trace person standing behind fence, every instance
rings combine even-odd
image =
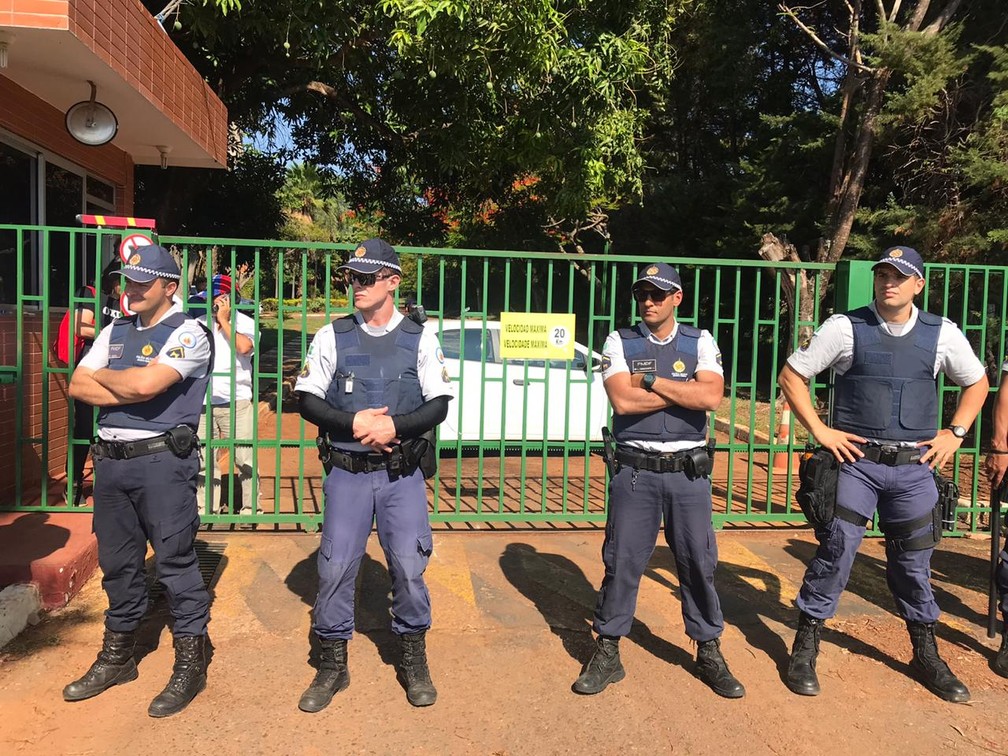
[[[874,300],[867,306],[827,319],[806,346],[790,355],[778,381],[796,417],[840,465],[832,510],[814,522],[819,547],[807,571],[796,602],[801,614],[786,676],[786,685],[796,694],[814,696],[821,692],[816,670],[821,627],[834,615],[868,522],[878,513],[880,529],[886,534],[886,577],[899,615],[905,620],[913,647],[912,672],[932,693],[949,702],[968,702],[970,693],[939,655],[934,630],[940,614],[930,582],[930,559],[942,532],[938,492],[933,472],[951,460],[984,403],[989,387],[984,369],[961,330],[951,321],[918,309],[912,301],[925,288],[924,263],[915,249],[899,246],[885,250],[874,265]],[[831,368],[835,376],[831,427],[821,421],[812,404],[808,384],[812,376]],[[935,381],[939,371],[964,388],[948,427],[939,430],[941,411]]]
[[[992,413],[992,434],[990,451],[985,461],[985,469],[992,487],[1003,486],[1008,468],[1008,357],[1001,366],[1001,375]],[[1008,678],[1008,537],[1002,549],[996,571],[996,584],[999,606],[1003,621],[1001,645],[991,661],[991,667],[998,675]]]
[[[115,257],[102,271],[100,283],[104,301],[100,310],[96,315],[94,302],[95,288],[86,285],[79,289],[76,296],[82,300],[75,309],[74,327],[77,339],[83,341],[81,352],[75,356],[78,363],[89,351],[97,333],[109,323],[120,316],[120,261]],[[78,506],[84,503],[83,477],[91,439],[94,431],[95,415],[93,406],[82,401],[73,401],[73,439],[88,442],[72,444],[67,456],[67,481],[66,502],[68,506]],[[68,332],[66,338],[67,345],[75,343]],[[64,338],[62,332],[58,338]]]
[[[603,348],[603,383],[614,411],[612,435],[604,428],[606,462],[611,474],[606,532],[601,554],[606,568],[594,615],[597,649],[572,687],[579,694],[597,694],[626,675],[619,656],[619,639],[631,632],[640,581],[651,556],[663,519],[665,538],[674,555],[682,592],[681,607],[687,635],[697,644],[696,674],[717,694],[727,698],[744,697],[744,687],[729,671],[719,646],[724,622],[713,578],[719,557],[712,523],[711,472],[713,450],[708,448],[707,412],[718,407],[725,391],[720,351],[710,333],[676,322],[675,311],[684,297],[680,278],[673,266],[661,263],[647,267],[631,288],[643,321],[636,326],[611,332]]]
[[[353,633],[355,581],[374,520],[392,583],[392,630],[399,640],[402,656],[397,670],[412,706],[429,706],[437,699],[427,663],[425,637],[431,623],[430,597],[423,576],[433,548],[424,478],[434,473],[433,429],[446,417],[453,390],[435,334],[395,310],[394,293],[402,278],[396,250],[380,239],[368,239],[359,246],[340,269],[347,272],[356,312],[321,328],[314,337],[296,387],[302,416],[319,427],[319,448],[327,473],[324,483],[325,508],[318,559],[319,591],[313,614],[313,629],[322,651],[318,673],[300,699],[299,708],[310,713],[326,708],[335,694],[348,686],[347,643]]]
[[[139,247],[122,269],[133,317],[119,318],[101,332],[72,375],[70,396],[99,407],[98,438],[91,450],[95,460],[94,527],[104,588],[109,600],[102,648],[88,672],[62,690],[65,701],[79,701],[98,695],[110,687],[138,678],[134,652],[136,633],[148,604],[145,564],[148,543],[152,546],[157,577],[165,588],[173,620],[175,663],[169,683],[147,708],[151,717],[165,717],[181,711],[206,685],[206,634],[209,617],[209,599],[193,545],[200,523],[195,494],[200,450],[195,430],[202,410],[213,359],[212,335],[173,300],[180,281],[179,267],[169,252],[159,245]]]
[[[230,276],[216,275],[212,278],[211,293],[215,356],[211,385],[212,405],[209,434],[206,415],[201,416],[198,430],[201,441],[205,443],[211,438],[235,438],[233,464],[240,482],[242,507],[260,513],[258,505],[258,481],[256,503],[253,507],[252,477],[259,477],[253,469],[253,452],[251,444],[257,415],[252,405],[252,361],[257,340],[254,319],[236,310],[232,312],[232,285]],[[212,507],[216,508],[220,500],[221,473],[217,458],[211,461],[213,486],[212,491]],[[197,500],[201,508],[205,501],[205,469],[211,454],[205,453],[197,482]],[[230,514],[229,502],[220,502],[220,514]],[[205,311],[196,318],[200,322],[206,324],[207,316]],[[230,427],[232,402],[234,407],[234,428]],[[221,447],[214,456],[219,457],[227,450]]]

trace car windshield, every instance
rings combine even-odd
[[[481,360],[481,337],[485,335],[481,328],[469,328],[465,329],[460,350],[460,329],[444,329],[441,338],[441,346],[445,357],[449,359],[462,359],[477,362]],[[496,357],[489,336],[489,332],[485,332],[486,338],[482,340],[487,362],[496,362]]]

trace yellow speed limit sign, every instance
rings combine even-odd
[[[501,312],[501,357],[505,359],[554,359],[569,360],[575,357],[574,342],[575,314],[515,312]]]

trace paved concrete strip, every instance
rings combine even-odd
[[[468,606],[476,608],[476,601],[472,580],[472,572],[469,562],[464,539],[436,536],[434,550],[425,574],[429,582],[436,583],[464,601]]]
[[[797,593],[797,587],[792,583],[778,570],[751,550],[741,543],[741,539],[733,539],[721,538],[718,543],[719,553],[719,569],[730,570],[735,573],[737,578],[744,581],[758,590],[769,591],[773,588],[779,590],[780,597],[794,597]],[[779,586],[770,586],[766,580],[752,574],[765,572],[775,575],[779,581]]]

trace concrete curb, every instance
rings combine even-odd
[[[19,584],[9,586],[0,591],[0,648],[4,647],[7,643],[17,636],[28,624],[36,624],[40,619],[39,614],[42,608],[41,597],[37,586],[33,584]]]

